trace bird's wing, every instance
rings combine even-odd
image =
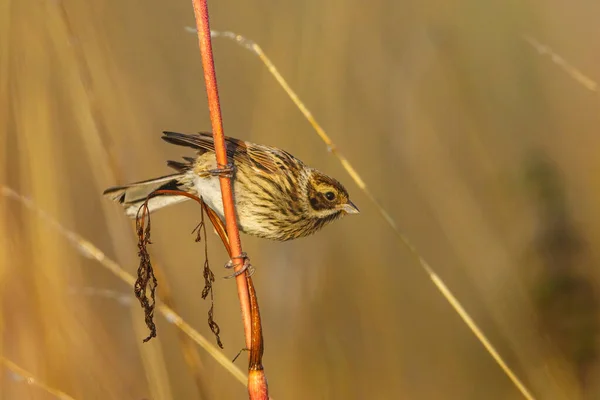
[[[292,164],[297,164],[298,161],[290,154],[282,150],[273,147],[255,144],[229,137],[225,137],[228,158],[232,159],[237,163],[248,164],[253,167],[259,172],[271,174],[276,173],[281,173],[286,170]],[[202,153],[207,151],[214,152],[214,140],[212,134],[207,132],[201,132],[193,135],[171,132],[163,132],[163,140],[173,144],[190,147],[195,149]]]

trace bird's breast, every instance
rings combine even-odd
[[[266,180],[262,180],[257,176],[249,174],[240,166],[233,181],[233,190],[238,226],[241,232],[258,237],[276,240],[287,240],[308,235],[321,228],[323,224],[317,219],[306,218],[305,212],[299,204],[298,194],[287,189],[283,182],[275,184]],[[200,175],[194,173],[193,180],[196,191],[206,204],[224,220],[224,213],[219,178],[211,175]]]
[[[261,213],[257,211],[255,201],[253,201],[234,178],[234,198],[238,227],[243,233],[261,237],[269,237],[274,233],[272,227],[265,221],[264,216],[261,219]],[[224,210],[220,185],[219,178],[215,176],[211,176],[201,177],[196,175],[194,178],[194,185],[198,194],[209,207],[218,214],[220,218],[224,221]]]

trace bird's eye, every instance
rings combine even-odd
[[[331,191],[329,191],[325,193],[325,196],[328,201],[333,201],[335,198],[335,193]]]

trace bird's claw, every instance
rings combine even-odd
[[[233,262],[237,259],[243,260],[243,265],[241,269],[235,272],[231,275],[225,277],[225,279],[229,279],[234,278],[240,275],[246,271],[248,277],[252,276],[255,271],[251,264],[249,259],[246,253],[242,252],[240,256],[233,257],[225,264],[225,268],[229,269],[234,268],[240,264]]]
[[[240,259],[240,260],[244,260],[248,259],[247,253],[243,252],[238,256],[233,257],[225,264],[225,268],[229,269],[234,268],[237,264],[234,263],[233,260]]]
[[[213,176],[231,178],[233,178],[235,171],[235,167],[232,163],[228,163],[227,165],[218,164],[219,168],[208,170],[208,173]]]

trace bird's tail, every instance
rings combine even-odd
[[[150,194],[158,190],[173,190],[190,192],[189,187],[183,183],[185,182],[184,174],[180,173],[129,184],[124,186],[112,187],[105,190],[103,195],[114,201],[118,202],[124,207],[126,215],[131,218],[135,218],[140,208]],[[173,195],[160,195],[151,198],[148,202],[148,210],[152,212],[167,206],[187,200],[189,197]]]

